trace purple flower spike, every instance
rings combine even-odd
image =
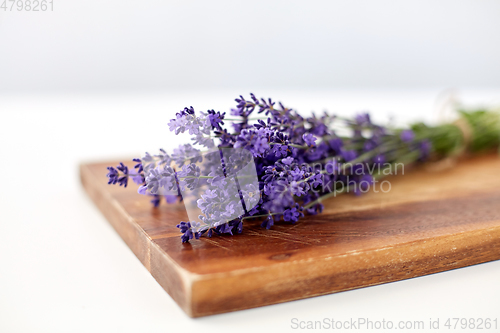
[[[191,229],[192,229],[192,226],[190,222],[180,222],[177,226],[183,234],[181,237],[182,243],[189,242],[190,239],[193,239],[193,236],[195,236]]]
[[[208,115],[208,118],[213,130],[218,130],[222,131],[222,129],[221,125],[224,125],[223,118],[224,120],[225,113],[222,113],[221,115],[220,111],[216,113],[214,110],[209,110],[207,111]]]
[[[110,167],[107,168],[109,172],[108,173],[107,175],[108,179],[108,184],[114,184],[118,183],[120,187],[121,186],[127,187],[128,183],[129,173],[128,167],[126,166],[121,162],[120,163],[116,168]]]
[[[309,147],[314,147],[315,145],[315,141],[318,139],[311,134],[309,132],[308,134],[304,134],[302,137],[304,141]]]
[[[413,131],[409,130],[403,130],[400,135],[400,137],[402,141],[407,143],[413,141],[415,137],[415,135]]]
[[[132,160],[137,163],[134,167],[136,170],[137,168],[137,172],[140,173],[143,171],[143,168],[141,159],[135,158]]]
[[[274,224],[274,219],[272,215],[270,215],[262,222],[261,227],[263,227],[269,230]]]
[[[382,164],[386,163],[386,157],[384,155],[380,154],[374,157],[374,163],[378,165],[384,165]]]
[[[371,123],[370,115],[367,113],[361,113],[363,114],[358,114],[355,118],[355,120],[356,124],[362,126],[366,125],[370,125]]]
[[[108,184],[116,184],[116,183],[118,180],[118,175],[119,175],[117,170],[113,167],[107,167],[108,173],[106,176],[108,177]]]
[[[289,221],[293,223],[297,222],[299,218],[304,216],[301,209],[298,204],[295,204],[293,207],[285,210],[283,215],[284,221]]]
[[[268,151],[270,147],[269,144],[269,139],[270,130],[266,128],[262,128],[258,129],[246,129],[242,130],[241,134],[236,138],[236,143],[234,144],[234,148],[244,148],[248,150],[256,157],[260,157]]]
[[[343,159],[347,162],[349,162],[355,159],[356,159],[357,155],[355,151],[351,150],[347,150],[349,151],[342,151],[341,155]]]
[[[159,206],[161,200],[161,196],[157,195],[156,195],[155,194],[154,199],[151,200],[151,202],[155,208]]]
[[[419,143],[420,157],[421,160],[424,160],[428,158],[430,154],[432,147],[432,145],[430,141],[428,140],[423,140],[423,141]]]
[[[316,215],[322,212],[324,208],[324,205],[320,203],[319,203],[317,204],[316,204],[306,210],[310,215]]]
[[[142,185],[144,186],[140,186],[138,189],[138,193],[142,195],[146,195],[147,193],[147,185]]]

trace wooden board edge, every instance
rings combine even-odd
[[[191,273],[179,266],[170,256],[151,240],[138,224],[113,197],[107,186],[87,165],[83,164],[80,168],[81,181],[88,194],[123,240],[163,288],[190,317],[198,317],[252,308],[392,282],[500,259],[500,226],[463,233],[442,236],[375,250],[349,253],[345,255],[324,258],[313,261],[285,261],[267,268],[258,267],[225,273],[200,275]],[[253,297],[245,297],[250,292]]]
[[[150,238],[134,220],[126,212],[104,187],[105,183],[101,184],[86,164],[81,164],[79,169],[81,182],[88,195],[115,230],[144,266],[151,274],[160,285],[189,316],[193,317],[191,295],[192,281],[197,279],[197,275],[189,272],[179,266],[157,245]]]
[[[355,252],[335,257],[326,257],[321,260],[309,261],[287,262],[263,269],[242,270],[223,275],[221,274],[203,276],[193,284],[193,316],[198,317],[264,306],[382,284],[446,271],[500,259],[500,226],[487,229],[424,240],[369,251]],[[244,296],[251,293],[251,297]]]

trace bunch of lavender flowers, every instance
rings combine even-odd
[[[500,118],[498,113],[485,110],[460,111],[461,123],[449,124],[431,127],[419,122],[406,129],[389,128],[373,123],[368,113],[361,113],[352,118],[342,118],[326,113],[304,117],[292,109],[270,99],[259,99],[250,93],[250,98],[239,97],[235,108],[231,109],[231,117],[226,119],[226,114],[212,110],[197,113],[192,107],[183,109],[167,125],[176,134],[187,132],[191,137],[192,143],[182,145],[170,154],[161,149],[157,156],[146,153],[142,159],[134,159],[135,165],[131,171],[122,163],[116,167],[108,167],[108,183],[126,187],[130,178],[140,186],[138,193],[153,196],[152,204],[157,207],[163,197],[168,204],[184,200],[190,220],[180,222],[177,226],[182,233],[181,240],[185,242],[203,235],[242,233],[244,220],[260,217],[263,227],[269,229],[276,223],[295,223],[307,214],[312,215],[323,212],[322,200],[347,192],[359,195],[365,192],[382,177],[392,174],[406,164],[464,154],[464,150],[477,151],[498,147],[500,143]]]

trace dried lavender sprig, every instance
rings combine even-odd
[[[349,176],[355,173],[346,173],[346,164],[329,168],[338,170],[333,174],[327,171],[329,161],[334,157],[338,163],[350,163],[356,167],[356,178],[353,186],[365,182],[369,183],[378,177],[369,166],[387,164],[392,167],[401,156],[411,156],[410,162],[427,160],[431,153],[441,157],[454,154],[458,147],[463,147],[465,140],[457,125],[446,125],[433,127],[417,124],[410,129],[392,131],[372,123],[368,114],[361,114],[351,119],[344,119],[326,114],[320,117],[304,118],[293,110],[271,100],[257,99],[252,93],[249,101],[240,96],[237,107],[230,112],[234,115],[241,116],[241,121],[232,117],[234,132],[230,133],[224,126],[225,114],[211,110],[196,116],[193,108],[184,108],[169,125],[176,134],[187,131],[193,136],[194,144],[209,147],[239,147],[250,151],[254,157],[259,179],[258,189],[253,189],[247,193],[259,192],[259,203],[248,211],[244,209],[239,216],[229,221],[221,219],[225,209],[234,209],[232,202],[239,199],[245,207],[243,191],[239,190],[231,198],[212,203],[213,198],[207,197],[201,202],[204,221],[200,222],[182,222],[178,226],[183,234],[182,242],[198,237],[206,231],[209,237],[214,233],[226,233],[241,232],[243,220],[255,217],[267,217],[262,225],[269,229],[279,218],[294,223],[307,211],[311,215],[322,211],[321,201],[333,195],[332,191],[321,196],[316,190],[332,180],[349,183]],[[203,160],[202,154],[187,158],[187,151],[200,152],[190,145],[185,145],[171,157],[163,151],[159,159],[164,162],[177,160],[183,170],[164,173],[161,169],[145,167],[144,183],[140,191],[147,194],[147,190],[155,190],[175,179],[170,188],[186,186],[194,187],[202,180],[212,181],[221,177],[209,176],[217,166],[211,165],[207,170],[197,171],[196,163]],[[464,113],[476,134],[472,142],[480,142],[479,146],[498,145],[498,120],[495,126],[487,125],[494,116]],[[340,136],[329,126],[339,119],[353,132],[351,137]],[[128,177],[126,172],[121,173],[110,170],[108,176],[111,183],[123,183]],[[256,109],[266,115],[267,119],[249,118]],[[319,171],[310,166],[299,166],[314,163],[326,168]],[[215,204],[225,208],[221,211],[208,210]],[[153,159],[147,156],[142,160],[155,166]],[[368,166],[369,172],[358,172],[361,166]],[[147,176],[155,169],[158,177]],[[370,131],[370,136],[366,136],[365,131]],[[216,214],[219,220],[211,218]],[[196,172],[192,176],[185,173]],[[216,145],[214,139],[220,140]],[[184,165],[188,160],[192,163]],[[256,120],[253,124],[248,122]]]

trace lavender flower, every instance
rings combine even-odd
[[[108,173],[107,175],[108,179],[108,184],[114,184],[118,183],[120,187],[121,186],[127,187],[128,183],[128,179],[129,173],[128,167],[126,166],[121,162],[120,163],[116,168],[110,167],[107,168],[109,172]]]
[[[244,148],[249,150],[256,157],[261,157],[270,149],[269,142],[269,138],[271,133],[269,129],[265,128],[258,129],[244,129],[241,134],[237,136],[236,141],[233,148]]]
[[[355,116],[355,123],[360,126],[362,126],[371,125],[371,121],[370,116],[368,113],[362,113]]]
[[[191,163],[196,163],[201,161],[202,159],[200,152],[200,150],[193,147],[189,144],[184,144],[175,149],[172,155],[171,154],[171,159],[175,162],[178,167],[182,167],[188,160]]]
[[[223,118],[224,120],[225,113],[222,113],[221,115],[220,111],[216,113],[214,110],[210,110],[206,112],[208,113],[208,119],[213,130],[218,130],[222,131],[223,130],[221,126],[222,125],[224,125]]]
[[[251,93],[249,98],[239,97],[230,113],[237,119],[227,118],[219,111],[196,112],[193,107],[182,109],[167,125],[175,134],[188,133],[191,137],[191,143],[181,145],[169,154],[162,148],[157,156],[146,153],[142,159],[134,159],[134,168],[130,169],[122,163],[115,167],[108,167],[108,183],[127,187],[129,177],[140,186],[138,193],[153,196],[152,205],[158,206],[163,197],[167,203],[183,201],[187,208],[192,207],[202,215],[189,215],[189,222],[181,222],[177,226],[182,233],[181,240],[187,242],[200,236],[231,235],[242,232],[244,221],[251,218],[263,218],[262,227],[268,229],[281,221],[296,223],[306,214],[320,214],[324,208],[320,201],[333,196],[339,184],[359,195],[367,191],[377,178],[383,176],[375,170],[387,167],[403,159],[405,163],[445,157],[454,153],[464,144],[464,138],[456,135],[457,127],[448,125],[430,127],[423,124],[415,124],[410,129],[392,130],[373,123],[367,112],[346,120],[327,114],[305,118],[292,109],[270,99],[258,98]],[[497,147],[500,143],[500,116],[478,111],[461,113],[473,129],[474,135],[471,145],[476,151],[483,147]],[[338,132],[338,126],[353,134],[348,137]]]
[[[154,195],[171,193],[172,192],[177,192],[178,186],[178,180],[174,170],[169,166],[159,166],[153,169],[152,169],[146,174],[145,181],[146,185],[145,185],[139,189],[144,194],[146,190],[150,193]]]
[[[410,130],[403,130],[400,135],[401,140],[404,142],[410,142],[414,140],[415,136],[414,132]]]
[[[301,207],[297,204],[294,205],[294,206],[290,208],[285,210],[283,215],[284,219],[284,221],[289,221],[293,223],[297,222],[299,218],[304,216],[304,214],[302,212],[302,207]]]
[[[190,222],[180,222],[177,226],[181,231],[184,234],[181,236],[181,240],[183,243],[187,242],[195,237],[197,239],[199,239],[200,235],[198,232],[193,232],[192,227]]]
[[[315,142],[317,139],[310,133],[306,134],[302,134],[304,135],[302,137],[306,145],[310,147],[314,147],[315,146]]]

